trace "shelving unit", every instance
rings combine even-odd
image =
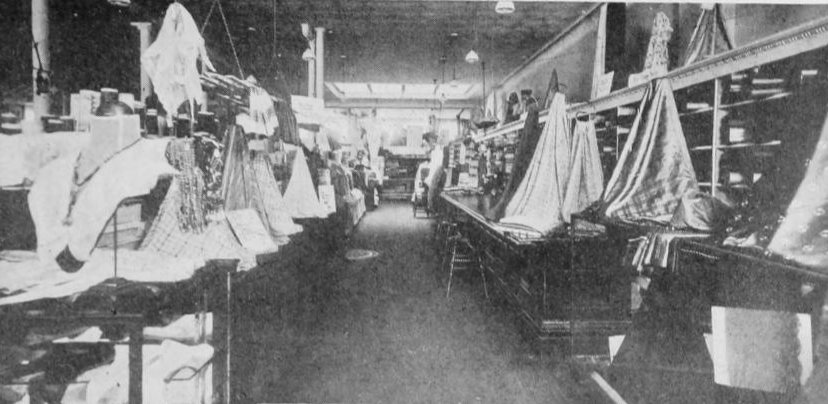
[[[796,165],[795,154],[785,151],[787,146],[810,142],[812,130],[824,116],[824,111],[816,113],[813,100],[828,92],[828,52],[824,49],[828,44],[828,18],[822,18],[785,31],[734,50],[713,56],[689,66],[675,69],[662,77],[670,79],[700,187],[714,195],[724,194],[739,201],[765,171]],[[615,91],[604,97],[568,106],[567,113],[573,120],[577,114],[588,113],[594,117],[605,180],[609,179],[622,149],[637,109],[646,88],[645,84]],[[473,142],[488,144],[496,164],[498,153],[515,144],[525,121],[518,120],[473,137]],[[548,118],[548,111],[542,111],[539,120],[542,125]],[[746,123],[752,127],[740,131],[739,126]],[[770,123],[768,117],[782,117]],[[779,127],[788,124],[788,131]]]

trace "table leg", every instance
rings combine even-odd
[[[128,402],[131,404],[142,404],[143,372],[143,326],[131,327],[129,335],[129,398]]]

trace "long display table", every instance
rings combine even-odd
[[[519,310],[523,318],[540,339],[569,339],[573,353],[605,354],[608,350],[605,337],[623,332],[630,326],[630,286],[631,274],[621,269],[618,264],[624,247],[603,235],[566,233],[540,239],[519,238],[485,218],[481,212],[486,203],[485,197],[476,193],[443,192],[439,199],[442,213],[453,220],[462,223],[470,240],[479,253],[486,274],[495,279],[494,283]]]

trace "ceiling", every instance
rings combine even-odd
[[[491,84],[515,68],[539,48],[593,7],[594,3],[553,2],[549,1],[516,2],[516,12],[508,15],[498,15],[494,10],[496,1],[359,0],[223,0],[222,4],[242,63],[255,70],[275,53],[282,67],[295,77],[304,75],[306,68],[299,58],[305,45],[298,25],[303,22],[326,29],[325,42],[325,81],[335,82],[435,84],[451,82],[454,78],[461,82],[477,84],[482,80],[481,64],[469,65],[463,61],[464,54],[474,47],[486,65],[486,80]],[[212,16],[206,34],[208,45],[227,59],[233,57],[220,18]],[[213,0],[181,1],[190,9],[197,21],[203,21]],[[269,44],[271,51],[262,51]]]
[[[300,31],[301,22],[328,29],[325,39],[325,82],[352,83],[446,84],[451,82],[470,85],[469,98],[479,96],[483,76],[481,64],[469,65],[463,61],[464,54],[474,47],[485,66],[487,89],[597,4],[548,1],[516,1],[516,12],[508,15],[495,14],[495,1],[379,0],[219,0],[227,24],[226,29],[215,0],[177,0],[188,9],[203,32],[211,58],[220,73],[244,76],[254,74],[267,88],[276,85],[272,78],[281,75],[292,94],[306,94],[307,64],[300,58],[307,44]],[[136,87],[138,58],[135,46],[137,36],[129,21],[151,21],[157,31],[171,0],[131,0],[129,7],[116,7],[103,0],[63,0],[50,2],[51,34],[55,84],[74,91],[76,86],[114,86],[127,89]],[[11,71],[12,82],[27,86],[28,67],[18,61],[28,59],[30,31],[29,0],[0,1],[0,27],[7,36],[11,50],[0,55],[0,68]],[[237,65],[233,47],[240,61]]]

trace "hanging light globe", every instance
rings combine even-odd
[[[510,14],[514,12],[515,10],[515,6],[513,1],[498,1],[496,4],[495,9],[496,13],[501,14]]]

